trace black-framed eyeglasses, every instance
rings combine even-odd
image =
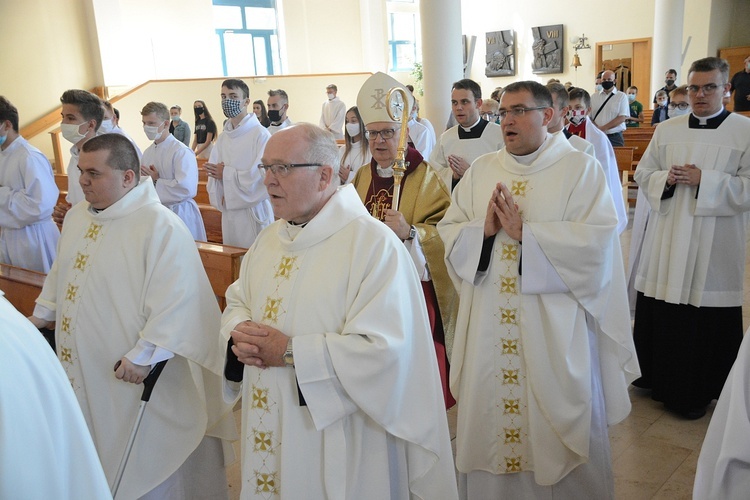
[[[522,117],[527,111],[540,110],[546,109],[550,106],[540,106],[536,107],[532,107],[528,108],[520,107],[516,107],[509,109],[500,109],[497,114],[501,121],[505,119],[508,114],[512,115],[514,117]]]
[[[383,140],[387,140],[393,138],[398,129],[386,129],[382,130],[365,130],[365,135],[368,140],[375,139],[379,134]]]
[[[710,83],[702,86],[696,85],[691,85],[687,87],[688,92],[693,94],[697,94],[701,89],[705,95],[710,95],[714,93],[719,87],[723,87],[725,84],[720,84]]]
[[[302,163],[300,164],[258,164],[258,168],[264,172],[264,174],[269,171],[275,176],[280,177],[286,177],[290,172],[292,168],[311,167],[319,167],[324,165],[317,163]]]
[[[671,101],[667,107],[671,110],[677,109],[681,110],[685,110],[689,108],[690,107],[689,103],[683,102],[678,103],[672,102]]]

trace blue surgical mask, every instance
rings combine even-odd
[[[0,146],[1,146],[6,142],[7,138],[7,131],[4,135],[0,135]]]
[[[601,92],[603,90],[603,86],[601,84],[597,84],[595,87],[596,92]]]
[[[181,117],[178,115],[174,115],[176,116],[172,116],[171,119],[173,122],[178,123],[181,121]]]
[[[634,102],[636,98],[636,95],[634,94],[629,94],[627,95],[629,102]]]

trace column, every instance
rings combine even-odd
[[[421,114],[429,119],[433,123],[437,137],[442,133],[451,112],[450,95],[452,83],[463,78],[463,60],[461,14],[461,2],[454,0],[420,0],[420,9],[422,44],[423,81],[425,99],[420,101]]]
[[[649,105],[654,93],[665,85],[664,80],[665,72],[671,68],[676,70],[679,84],[685,83],[681,70],[682,60],[684,14],[684,0],[659,0],[655,2],[651,78],[652,95],[647,97]],[[642,102],[647,103],[641,99]]]

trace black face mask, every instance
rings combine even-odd
[[[603,81],[601,85],[602,85],[603,89],[608,90],[614,87],[614,82],[610,81]]]
[[[666,85],[670,87],[674,85],[675,81],[674,79],[666,79],[665,81]]]
[[[204,113],[205,109],[204,107],[197,107],[199,108],[194,108],[194,111],[196,118],[200,116],[200,115]]]
[[[271,122],[276,122],[274,123],[281,121],[281,111],[277,110],[268,110],[268,118],[269,118]]]

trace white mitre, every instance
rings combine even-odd
[[[406,87],[390,76],[381,72],[374,74],[365,81],[359,92],[357,99],[357,104],[359,112],[365,125],[375,122],[385,122],[400,123],[400,120],[393,120],[389,115],[387,111],[388,102],[386,97],[390,89],[395,87],[403,90],[407,97],[408,102],[405,109],[408,116],[414,104],[414,98],[411,93]]]

